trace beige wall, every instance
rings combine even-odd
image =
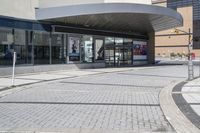
[[[178,53],[185,53],[185,55],[188,51],[188,49],[186,45],[188,45],[188,35],[179,35],[183,33],[181,32],[180,31],[177,35],[173,35],[173,34],[177,34],[172,31],[175,29],[171,29],[167,30],[159,32],[156,33],[155,42],[155,47],[156,45],[155,52],[155,56],[161,55],[165,55],[168,56],[173,52],[177,54]],[[193,25],[193,14],[192,10],[193,10],[191,6],[186,7],[178,8],[177,10],[183,17],[183,25],[182,27],[178,27],[176,28],[187,32],[189,32],[188,31],[190,27],[192,33]],[[200,56],[200,50],[194,50],[191,52],[193,52],[198,56]],[[180,47],[169,47],[171,46],[178,46]],[[157,36],[159,35],[167,35],[165,36]],[[166,47],[158,47],[160,46],[168,46]],[[165,5],[162,2],[161,6]],[[180,46],[181,45],[185,45],[185,47]],[[161,5],[159,4],[158,4],[156,5]]]
[[[35,19],[35,7],[38,7],[38,0],[1,0],[0,3],[0,15],[5,16],[13,17],[17,18],[30,19]]]

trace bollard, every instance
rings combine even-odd
[[[16,56],[16,52],[14,52],[13,57],[13,65],[12,78],[12,86],[14,86],[15,82],[14,84],[15,76],[15,70]]]

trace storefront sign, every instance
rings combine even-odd
[[[147,60],[147,42],[143,41],[133,41],[133,61],[143,61]]]
[[[80,61],[80,39],[76,37],[69,37],[69,61]]]

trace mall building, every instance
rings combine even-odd
[[[62,66],[66,69],[66,66],[90,67],[110,67],[129,66],[149,64],[154,64],[155,44],[155,32],[164,30],[175,27],[181,26],[183,21],[181,15],[177,12],[171,9],[164,7],[152,5],[151,0],[69,0],[0,0],[0,67],[7,67],[12,65],[13,52],[17,52],[17,60],[16,64],[19,66],[27,66],[31,67],[40,66],[46,66],[46,68]]]

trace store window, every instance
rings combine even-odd
[[[145,41],[133,41],[133,61],[146,61],[147,59],[147,42]]]
[[[54,34],[52,35],[51,50],[51,54],[52,64],[57,64],[64,63],[64,50],[63,39],[62,34]]]
[[[49,42],[50,34],[45,32],[34,32],[34,64],[50,64],[50,48],[49,44],[50,44]]]
[[[110,47],[108,46],[114,46],[114,37],[105,37],[105,46],[108,47],[106,46]]]
[[[15,29],[14,34],[14,42],[15,40],[14,45],[14,49],[16,53],[17,57],[16,65],[17,64],[23,64],[27,63],[27,52],[26,37],[26,31],[24,30]]]
[[[132,39],[124,38],[124,65],[132,65],[132,48],[133,50],[132,46],[133,47],[132,43],[133,45],[133,40]]]
[[[94,51],[93,46],[93,37],[91,36],[85,35],[82,37],[81,46],[81,61],[84,62],[93,62],[93,49]]]
[[[95,45],[95,59],[96,61],[100,60],[104,60],[104,43],[103,39],[95,39],[94,43]]]
[[[68,49],[69,59],[69,63],[80,63],[80,37],[78,36],[70,36],[68,39]]]
[[[4,28],[0,28],[0,65],[11,65],[12,63],[13,54],[14,50],[13,43],[13,38],[12,29]]]
[[[121,45],[123,45],[123,38],[115,38],[115,44],[116,46]]]
[[[111,66],[111,67],[115,65],[115,58],[114,60],[115,57],[114,52],[115,54],[114,49],[115,49],[114,45],[115,47],[114,42],[114,37],[105,37],[105,62],[107,66]]]

